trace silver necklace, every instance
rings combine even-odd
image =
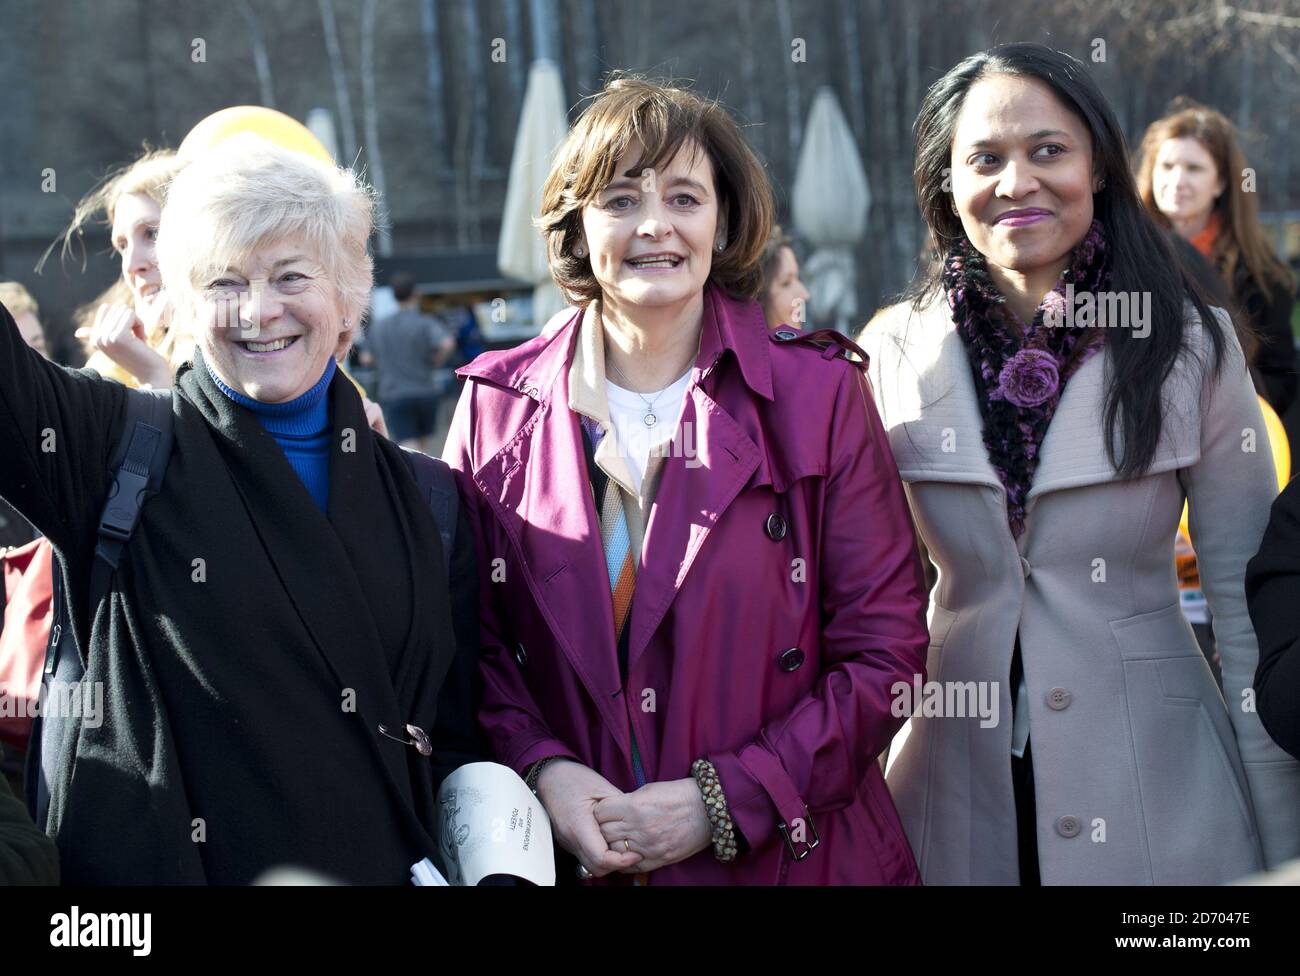
[[[646,411],[642,418],[642,422],[646,427],[651,429],[657,426],[659,419],[655,409],[658,400],[667,390],[661,390],[655,397],[653,401],[647,398],[631,387],[626,378],[612,361],[607,358],[607,363],[629,391],[635,394],[646,405]]]

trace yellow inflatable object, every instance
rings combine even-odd
[[[1275,410],[1260,396],[1258,400],[1264,419],[1272,452],[1279,492],[1286,486],[1290,478],[1291,466],[1291,456],[1288,439],[1282,422]],[[1180,523],[1180,530],[1184,536],[1190,538],[1188,505],[1185,503]]]
[[[251,132],[281,147],[308,155],[337,166],[334,159],[315,135],[301,122],[279,111],[259,106],[237,106],[220,110],[199,122],[183,140],[178,150],[179,156],[191,160],[197,158],[234,135],[245,132]]]

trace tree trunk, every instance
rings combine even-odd
[[[379,199],[377,227],[377,250],[382,257],[392,254],[392,240],[386,204],[386,188],[379,125],[379,107],[376,95],[374,61],[376,0],[364,0],[361,33],[361,71],[362,99],[368,179],[373,186]]]
[[[351,103],[346,70],[338,40],[337,25],[332,0],[318,0],[330,67],[340,118],[340,133],[344,158],[341,162],[346,166],[353,165],[357,157],[357,132]]]

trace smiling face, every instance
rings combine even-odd
[[[119,198],[114,208],[111,236],[112,246],[120,257],[122,278],[131,291],[138,312],[148,308],[161,296],[161,276],[156,263],[155,248],[160,216],[160,206],[148,195],[141,193],[129,193]]]
[[[659,170],[639,171],[640,146],[633,144],[617,162],[615,179],[582,211],[583,243],[606,305],[635,314],[635,308],[660,308],[688,303],[701,294],[711,271],[713,250],[720,236],[719,209],[712,166],[705,152],[687,141],[670,162]]]
[[[1066,267],[1072,249],[1085,235],[1093,218],[1092,140],[1085,123],[1058,99],[1047,85],[1035,79],[995,73],[976,82],[969,91],[955,125],[951,156],[953,198],[970,242],[986,258],[996,279],[999,268],[1026,276]]]
[[[1158,149],[1152,171],[1152,192],[1157,207],[1170,220],[1180,222],[1195,222],[1207,219],[1218,197],[1224,192],[1226,185],[1219,173],[1213,157],[1199,140],[1193,137],[1166,139]]]
[[[343,306],[337,291],[313,250],[295,236],[260,245],[238,264],[194,284],[197,293],[199,345],[210,367],[234,390],[264,403],[284,402],[299,397],[319,381],[330,358],[345,353],[350,336],[343,323]],[[239,294],[237,319],[232,295]]]

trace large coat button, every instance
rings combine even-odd
[[[768,516],[765,525],[765,531],[769,538],[775,541],[780,541],[784,539],[788,531],[788,527],[785,519],[779,513],[773,513]]]
[[[775,338],[782,341],[789,341],[798,337],[799,333],[790,329],[780,329],[773,334]]]
[[[796,670],[801,666],[805,659],[805,654],[800,648],[794,647],[786,650],[781,653],[778,658],[778,665],[784,672],[792,672]]]
[[[1055,826],[1059,835],[1065,838],[1072,838],[1078,835],[1081,829],[1081,823],[1078,817],[1067,815],[1059,818],[1056,822]]]
[[[522,643],[518,643],[514,655],[514,656],[518,664],[521,668],[527,665],[527,653]]]
[[[1054,710],[1061,711],[1067,708],[1071,702],[1072,698],[1071,694],[1067,689],[1060,687],[1053,687],[1047,694],[1047,703],[1049,707]]]

